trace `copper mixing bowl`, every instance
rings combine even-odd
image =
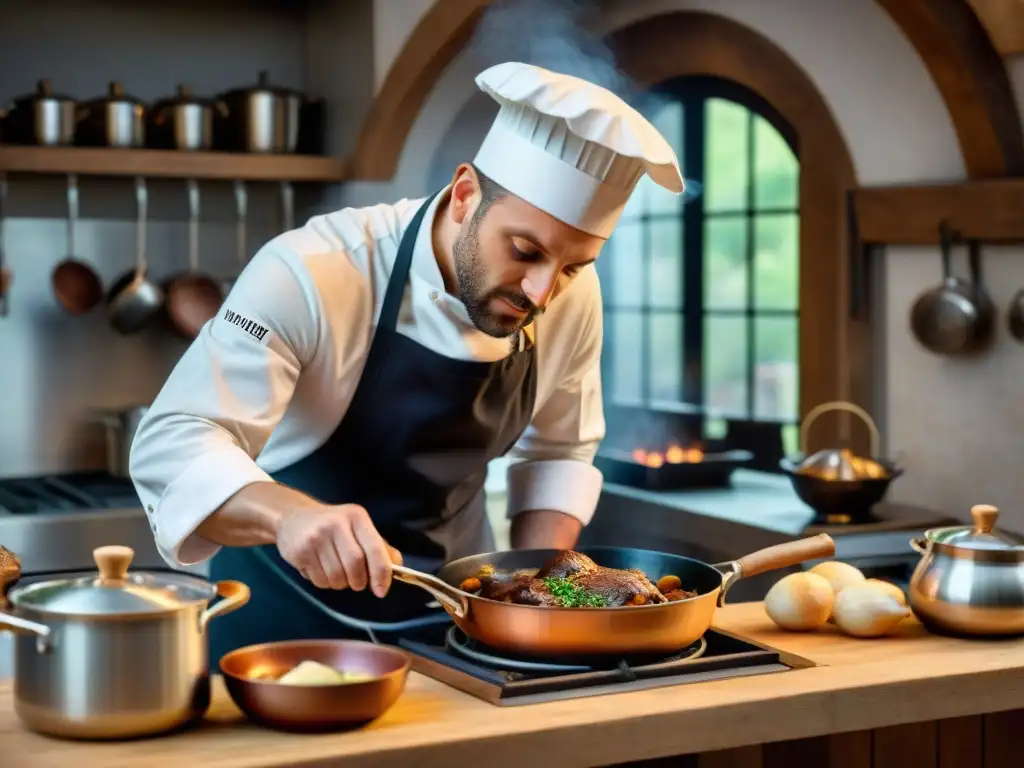
[[[228,692],[234,702],[251,721],[273,729],[297,732],[321,732],[361,726],[379,717],[395,703],[404,690],[411,663],[409,657],[398,649],[362,641],[334,640],[299,640],[241,647],[223,656],[219,663]],[[275,680],[303,661],[314,661],[342,670],[373,675],[371,679],[334,685],[281,685]],[[272,679],[257,679],[265,675]]]

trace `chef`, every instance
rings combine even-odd
[[[240,579],[253,590],[250,604],[211,623],[211,660],[240,645],[299,638],[392,635],[448,619],[425,591],[391,579],[392,562],[432,572],[451,559],[494,550],[493,535],[483,506],[487,463],[509,453],[508,502],[513,547],[571,548],[595,509],[603,478],[591,462],[604,432],[600,377],[603,308],[594,263],[642,174],[677,194],[684,184],[674,152],[653,126],[618,97],[592,83],[514,61],[491,67],[477,76],[477,85],[499,103],[498,114],[472,162],[456,167],[449,185],[427,198],[323,214],[265,244],[243,271],[222,307],[182,356],[137,430],[131,450],[130,472],[163,557],[175,567],[210,561],[211,579]]]

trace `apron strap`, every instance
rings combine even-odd
[[[405,291],[420,227],[427,210],[439,192],[435,192],[423,202],[403,235],[388,283],[378,322],[378,327],[395,330],[401,305]]]

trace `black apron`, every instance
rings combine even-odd
[[[347,412],[332,435],[316,452],[273,474],[275,480],[329,504],[358,503],[367,509],[380,535],[403,554],[405,565],[433,573],[451,559],[494,550],[493,533],[485,513],[484,484],[488,462],[507,453],[529,424],[533,412],[537,374],[534,344],[524,343],[504,359],[492,363],[451,359],[432,351],[396,331],[418,232],[434,195],[422,204],[402,237],[363,372]],[[216,667],[222,654],[244,645],[293,639],[350,637],[395,642],[399,633],[449,619],[425,591],[394,580],[386,598],[377,598],[368,588],[363,591],[318,589],[282,559],[275,545],[250,548],[222,548],[211,561],[211,580],[236,579],[248,584],[253,594],[247,605],[210,623],[210,665]]]

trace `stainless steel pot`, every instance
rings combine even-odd
[[[209,150],[213,143],[213,122],[215,113],[226,117],[227,107],[221,102],[199,98],[191,94],[187,86],[179,85],[175,96],[155,102],[148,112],[147,143],[154,148],[188,150]]]
[[[305,95],[293,90],[270,85],[267,72],[261,70],[257,83],[251,86],[232,90],[221,95],[220,100],[227,106],[227,116],[219,125],[220,143],[230,150],[254,153],[295,153],[298,143],[302,106],[307,100]]]
[[[14,649],[14,710],[27,727],[37,732],[69,738],[112,739],[156,735],[188,724],[204,716],[210,701],[206,627],[211,619],[242,607],[250,598],[249,588],[240,582],[224,581],[214,584],[183,573],[128,573],[134,552],[126,546],[105,546],[93,551],[99,572],[14,587],[7,596],[14,610],[0,614],[0,627],[17,633]],[[210,607],[207,603],[219,594],[223,599]]]
[[[105,428],[107,470],[113,477],[130,478],[129,465],[130,451],[134,437],[143,418],[148,411],[148,406],[141,405],[119,410],[101,410],[96,413],[96,420]]]
[[[78,140],[84,145],[129,148],[143,147],[145,141],[145,128],[146,106],[144,102],[125,93],[120,82],[110,82],[107,96],[92,100],[82,105],[79,110]]]
[[[911,541],[911,546],[923,555],[912,576],[909,593],[911,607],[920,621],[928,628],[941,633],[987,636],[1024,634],[1024,538],[994,530],[999,511],[991,505],[976,505],[971,510],[973,525],[938,528],[926,531],[925,536]]]
[[[73,144],[76,126],[76,102],[70,96],[54,93],[48,79],[42,79],[37,82],[36,92],[14,99],[14,105],[3,119],[2,138],[5,143],[47,146],[61,146]]]

